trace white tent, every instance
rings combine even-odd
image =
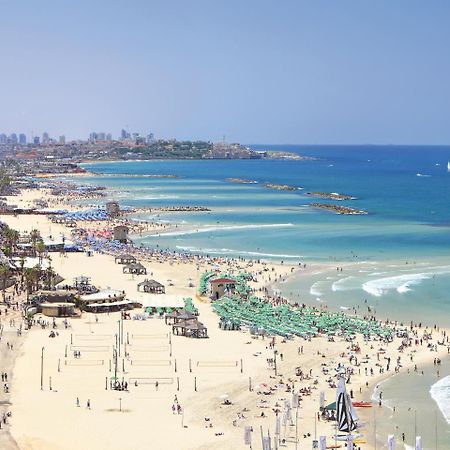
[[[143,307],[152,307],[156,308],[161,307],[180,308],[184,307],[184,302],[183,297],[173,295],[165,294],[156,294],[136,293],[131,296],[133,301],[137,302],[143,305]]]

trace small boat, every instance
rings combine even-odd
[[[448,161],[447,166],[447,171],[449,171],[450,173],[450,161]]]
[[[352,402],[352,403],[354,407],[365,408],[369,408],[373,406],[371,402],[368,402],[360,401],[358,402]]]

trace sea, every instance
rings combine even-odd
[[[379,317],[408,323],[412,321],[430,326],[450,328],[450,173],[446,167],[450,157],[450,146],[296,146],[250,145],[255,150],[281,150],[315,158],[308,160],[173,160],[100,162],[84,164],[85,168],[99,175],[82,181],[108,187],[110,197],[129,207],[203,206],[211,211],[143,214],[136,214],[135,219],[162,222],[168,227],[157,234],[139,236],[135,241],[149,246],[214,256],[240,257],[281,261],[285,264],[313,265],[314,271],[300,272],[273,287],[291,300],[317,305],[324,304],[335,310],[363,313],[369,308],[376,311]],[[413,446],[412,410],[426,449],[450,449],[450,360],[443,360],[438,379],[435,367],[424,368],[424,376],[398,375],[383,383],[383,397],[388,405],[396,405],[395,415],[387,406],[378,411],[380,418],[376,433],[379,438],[378,448],[385,448],[384,433],[406,434],[405,448]],[[313,202],[338,204],[366,211],[368,215],[341,215],[311,206]],[[336,201],[312,197],[307,193],[316,191],[345,194],[357,199]],[[266,183],[292,186],[296,190],[275,190],[267,188]],[[229,178],[253,180],[252,184],[230,183]]]

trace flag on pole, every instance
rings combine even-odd
[[[389,434],[387,443],[388,447],[388,450],[395,450],[396,443],[394,435],[390,435]]]
[[[271,446],[270,437],[263,437],[263,442],[262,440],[263,446],[263,450],[271,450]]]
[[[281,433],[281,417],[277,415],[276,420],[275,435],[278,435],[278,437]]]
[[[297,393],[293,393],[292,398],[292,406],[295,408],[299,406],[299,394]]]
[[[326,436],[320,436],[319,439],[319,443],[320,447],[319,450],[326,450]]]
[[[416,436],[415,450],[422,450],[422,440],[421,436]]]
[[[247,445],[251,446],[251,436],[252,428],[251,426],[247,426],[245,427],[244,438],[244,444]]]

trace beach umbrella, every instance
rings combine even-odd
[[[219,400],[220,399],[224,400],[228,398],[230,396],[227,394],[223,394],[219,396]]]

